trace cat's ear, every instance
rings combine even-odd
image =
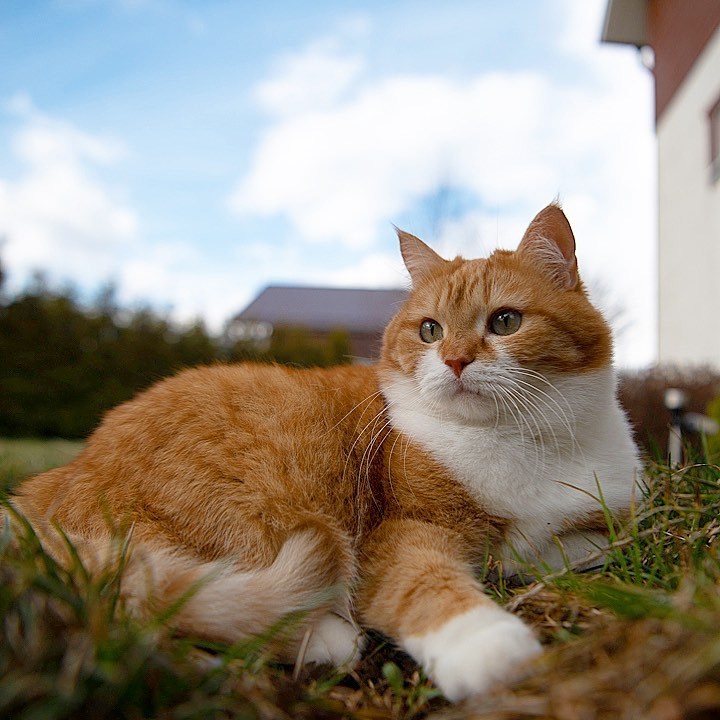
[[[446,261],[421,240],[415,236],[396,227],[395,229],[397,233],[404,262],[414,284],[418,283],[424,278],[434,275]]]
[[[574,289],[579,282],[575,249],[575,239],[570,225],[564,213],[558,204],[554,203],[549,205],[537,214],[526,231],[518,248],[517,252],[531,258],[539,265],[544,268],[551,279],[565,289]]]

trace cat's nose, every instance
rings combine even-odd
[[[459,379],[465,367],[470,364],[473,360],[473,358],[463,357],[458,357],[460,358],[447,359],[444,361],[453,371],[456,377]]]

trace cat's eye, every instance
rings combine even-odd
[[[495,313],[490,319],[489,328],[495,334],[503,336],[511,335],[519,330],[522,322],[522,314],[518,311],[509,309],[505,309]]]
[[[441,325],[433,319],[426,319],[421,323],[420,330],[420,336],[423,341],[427,343],[433,343],[439,341],[443,336],[443,331]]]

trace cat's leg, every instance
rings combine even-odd
[[[579,571],[587,570],[603,563],[604,551],[608,544],[608,534],[594,531],[579,531],[564,534],[553,539],[545,546],[541,552],[535,552],[520,560],[514,557],[502,560],[503,574],[507,577],[518,576],[528,579],[541,577],[550,572],[554,572],[567,568]]]
[[[496,682],[511,679],[519,664],[538,655],[542,650],[532,631],[518,618],[505,611],[486,596],[465,559],[460,538],[444,528],[413,520],[399,519],[384,522],[368,539],[364,549],[358,603],[363,622],[394,638],[424,669],[450,700],[457,700],[484,691]]]
[[[177,633],[232,644],[276,627],[280,630],[268,640],[269,649],[282,660],[296,662],[301,648],[304,662],[330,662],[338,666],[358,660],[362,647],[362,637],[349,612],[349,587],[354,576],[354,564],[350,540],[330,522],[321,517],[298,513],[289,528],[276,527],[266,534],[246,523],[246,531],[253,535],[254,553],[248,564],[247,536],[236,554],[229,552],[224,560],[207,561],[159,535],[156,528],[137,523],[131,536],[120,537],[107,533],[82,534],[65,529],[62,533],[43,517],[31,516],[21,502],[15,502],[17,509],[30,519],[33,529],[46,551],[63,566],[73,568],[78,557],[89,574],[97,575],[122,565],[121,596],[126,609],[139,618],[149,618],[173,608],[167,624]],[[19,533],[23,525],[18,516],[10,515]]]
[[[349,611],[349,587],[354,576],[354,564],[349,540],[330,523],[316,517],[281,533],[285,538],[271,564],[249,569],[229,561],[209,563],[180,562],[175,552],[170,557],[154,554],[153,559],[153,597],[163,597],[166,604],[196,582],[197,588],[171,621],[180,633],[200,636],[232,643],[273,628],[280,629],[267,646],[275,656],[286,662],[329,662],[338,667],[358,661],[363,645],[360,630],[352,621]],[[143,570],[139,567],[136,576]]]
[[[502,563],[502,574],[508,578],[517,577],[530,580],[567,568],[579,571],[587,570],[602,564],[609,541],[607,521],[601,513],[583,521],[582,525],[558,535],[531,542],[521,533],[510,531],[505,544],[498,554],[498,558]]]

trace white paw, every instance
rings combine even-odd
[[[449,700],[456,701],[485,691],[494,684],[512,679],[517,672],[517,666],[539,655],[542,650],[531,629],[518,618],[495,606],[481,606],[455,617],[437,630],[424,635],[407,638],[403,643],[406,650],[421,663],[427,673]]]
[[[608,536],[602,533],[591,531],[567,533],[548,541],[541,549],[525,547],[521,548],[519,543],[507,544],[500,553],[503,567],[503,574],[507,577],[518,576],[528,579],[541,577],[551,572],[563,569],[569,565],[575,569],[587,569],[594,563],[602,563],[600,555],[608,546]],[[523,560],[517,558],[521,551]]]
[[[313,625],[309,641],[305,650],[303,662],[330,663],[337,667],[345,665],[352,666],[360,659],[364,646],[364,638],[359,628],[334,613],[325,614]]]

